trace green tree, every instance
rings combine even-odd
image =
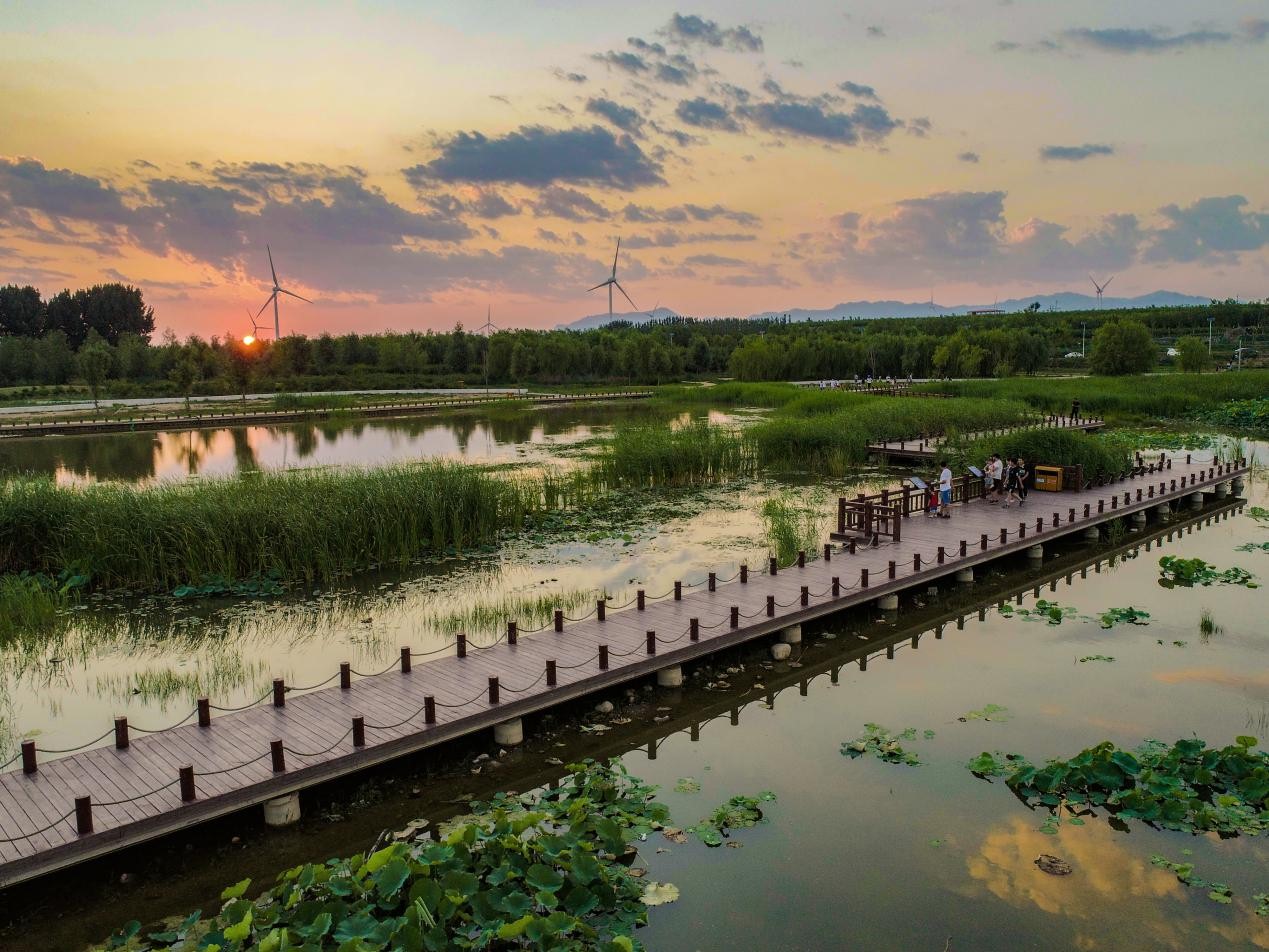
[[[1094,332],[1089,363],[1095,375],[1126,375],[1144,373],[1157,363],[1156,349],[1147,326],[1137,320],[1123,319],[1104,324]]]
[[[8,285],[0,288],[0,335],[35,337],[42,335],[45,329],[45,306],[37,289],[30,286]]]
[[[101,340],[94,340],[81,348],[77,356],[77,368],[89,389],[94,403],[94,410],[99,409],[99,391],[110,370],[113,358],[109,347]]]
[[[1184,372],[1200,372],[1207,369],[1211,361],[1208,353],[1206,344],[1196,336],[1187,336],[1179,339],[1176,343],[1178,354],[1177,362],[1180,369]]]
[[[169,379],[180,395],[184,397],[187,414],[190,410],[190,399],[194,386],[202,374],[200,369],[193,357],[187,354],[179,359],[173,366],[169,375]]]
[[[236,338],[231,338],[226,341],[227,373],[245,402],[246,393],[251,381],[255,367],[260,358],[262,347],[260,341],[253,341],[250,345]]]
[[[153,309],[145,304],[142,293],[139,289],[118,283],[93,286],[75,293],[83,320],[88,330],[95,331],[108,343],[115,344],[123,334],[134,334],[148,341],[155,328]]]

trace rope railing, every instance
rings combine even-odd
[[[545,671],[523,686],[501,685],[499,677],[490,677],[488,688],[460,701],[444,701],[428,694],[421,705],[401,720],[387,724],[366,723],[363,717],[353,717],[353,726],[321,750],[302,752],[279,740],[272,741],[269,751],[232,766],[203,771],[182,765],[179,776],[153,789],[124,799],[94,803],[87,797],[77,798],[75,809],[37,831],[1,841],[8,844],[36,837],[75,815],[78,833],[92,832],[91,806],[113,807],[145,799],[179,784],[183,801],[197,798],[194,786],[196,776],[215,776],[240,770],[272,756],[274,772],[285,771],[285,752],[305,759],[326,756],[352,736],[354,747],[365,746],[365,730],[394,730],[424,714],[426,724],[436,724],[436,709],[459,710],[476,704],[497,707],[500,689],[515,694],[527,694],[546,680],[548,687],[556,687],[557,671],[582,669],[598,661],[601,670],[608,670],[610,659],[655,655],[658,646],[674,645],[687,638],[697,641],[701,630],[714,630],[726,625],[736,628],[740,618],[773,617],[777,608],[808,607],[812,601],[836,600],[869,588],[888,589],[891,581],[915,577],[932,566],[971,557],[1028,537],[1043,537],[1057,528],[1078,523],[1078,507],[1069,507],[1065,519],[1059,510],[1037,516],[1034,524],[1024,520],[1015,527],[1003,527],[995,535],[982,534],[977,545],[966,539],[939,549],[931,555],[919,550],[901,565],[892,559],[870,587],[869,568],[862,568],[856,581],[834,576],[829,587],[812,592],[809,586],[801,585],[798,595],[786,602],[768,594],[764,604],[748,613],[731,604],[711,622],[694,617],[688,626],[673,636],[661,636],[652,630],[646,631],[646,641],[621,649],[603,643],[598,652],[570,665],[548,660]],[[1127,492],[1098,500],[1097,516],[1115,511],[1122,498],[1125,510],[1191,487],[1221,482],[1245,469],[1246,460],[1240,459],[1208,466],[1197,472],[1157,482],[1143,479],[1135,494]],[[197,714],[201,728],[210,726],[209,710],[234,713],[259,704],[272,696],[275,707],[284,707],[287,692],[320,689],[339,677],[341,690],[350,687],[351,665],[343,663],[338,673],[314,685],[287,688],[281,679],[275,679],[272,690],[251,703],[235,707],[212,705],[203,697],[198,706],[173,726],[179,726]],[[24,741],[22,751],[0,766],[5,769],[21,759],[25,773],[36,771],[35,753],[73,753],[96,745],[111,735],[109,731],[75,748],[36,749],[33,741]],[[402,673],[410,673],[408,659],[458,647],[460,657],[465,657],[466,639],[461,633],[453,644],[424,653],[402,648],[400,659],[377,673],[357,675],[364,678],[376,678],[399,666]],[[1121,482],[1171,471],[1172,460],[1162,453],[1159,462],[1121,477]],[[128,746],[126,718],[117,718],[115,728],[116,746],[124,750]],[[516,625],[509,622],[507,633],[478,648],[491,648],[506,641],[515,644]],[[784,567],[773,558],[755,576],[778,574]],[[654,599],[681,597],[682,582]],[[801,551],[788,565],[804,568],[808,554]],[[1083,505],[1083,519],[1093,516],[1092,502]],[[727,583],[746,576],[745,565]],[[165,729],[136,728],[143,733],[159,733]],[[557,609],[555,619],[558,632],[563,613]],[[1207,463],[1188,454],[1186,463]],[[719,580],[711,573],[711,593]],[[634,601],[644,602],[648,598],[642,591]],[[831,546],[825,546],[824,560],[830,558]],[[705,582],[690,582],[688,587],[698,587]]]

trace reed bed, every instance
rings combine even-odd
[[[978,431],[1023,423],[1034,413],[1022,403],[1010,400],[972,399],[942,401],[826,393],[823,397],[817,394],[792,402],[770,418],[749,428],[746,435],[753,443],[757,459],[764,465],[779,469],[797,469],[837,476],[845,474],[867,459],[869,444],[889,440]]]
[[[965,397],[997,396],[1020,400],[1047,413],[1067,413],[1074,399],[1079,399],[1084,415],[1136,419],[1190,419],[1229,401],[1248,401],[1263,397],[1269,390],[1269,370],[1247,370],[1209,374],[1167,374],[1125,377],[1086,377],[1072,378],[1040,377],[936,382],[920,387]]]
[[[365,469],[247,473],[235,478],[140,486],[106,483],[75,487],[58,486],[49,479],[19,478],[0,485],[0,572],[36,571],[54,574],[70,566],[91,576],[95,587],[159,591],[207,578],[246,579],[274,573],[283,579],[325,582],[358,570],[381,566],[403,566],[423,556],[493,543],[502,533],[518,529],[543,503],[540,483],[493,476],[461,463],[433,463]]]
[[[760,510],[769,551],[782,566],[795,562],[799,551],[805,551],[810,559],[817,558],[821,543],[827,538],[829,517],[825,506],[826,492],[822,489],[806,494],[781,493],[765,500]]]
[[[604,594],[591,590],[568,590],[570,591],[506,595],[500,598],[469,603],[460,608],[427,620],[430,627],[447,636],[458,634],[499,636],[504,632],[508,620],[514,620],[524,629],[540,627],[552,621],[554,610],[559,609],[570,615],[588,610]]]
[[[1022,457],[1033,471],[1036,465],[1082,466],[1087,478],[1121,473],[1131,465],[1134,446],[1131,440],[1114,434],[1088,434],[1081,431],[1050,429],[1023,430],[997,437],[953,440],[948,443],[949,456],[962,468],[969,465],[982,466],[989,455],[995,453],[1004,458]]]
[[[738,430],[702,422],[694,422],[682,427],[642,426],[619,429],[599,453],[593,473],[608,489],[698,485],[755,473],[757,466],[748,442]]]
[[[656,400],[677,404],[707,404],[711,406],[742,406],[774,408],[784,406],[807,391],[788,383],[750,383],[730,381],[714,385],[669,385],[656,388]]]
[[[37,633],[43,638],[65,627],[67,619],[64,611],[68,604],[68,598],[61,592],[42,581],[39,577],[24,573],[0,575],[0,645],[6,645],[30,633]]]

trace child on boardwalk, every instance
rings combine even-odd
[[[940,503],[938,516],[942,518],[950,518],[950,511],[953,477],[947,460],[945,458],[941,463],[941,470],[939,478],[939,491]]]

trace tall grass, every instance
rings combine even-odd
[[[773,408],[783,406],[806,392],[803,388],[784,383],[751,383],[731,381],[713,385],[670,385],[658,387],[655,396],[656,400],[678,404],[708,404],[714,406],[745,406]]]
[[[542,490],[538,482],[500,478],[459,463],[431,462],[425,464],[367,469],[249,473],[233,478],[138,486],[104,483],[75,487],[58,486],[49,479],[19,478],[0,485],[0,572],[33,571],[55,574],[69,565],[91,575],[95,585],[118,589],[165,590],[206,578],[243,579],[273,573],[286,580],[325,581],[365,568],[406,564],[427,554],[493,543],[502,532],[519,528],[529,514],[543,507]]]
[[[922,385],[926,389],[966,396],[993,396],[1017,399],[1046,412],[1068,413],[1073,399],[1080,399],[1082,412],[1087,415],[1133,419],[1192,419],[1229,401],[1248,401],[1263,397],[1269,390],[1269,370],[1249,370],[1212,374],[1163,375],[1155,376],[1059,378],[1049,377],[951,381]]]
[[[619,429],[602,448],[596,463],[595,474],[609,488],[641,488],[656,485],[681,486],[715,482],[755,472],[756,462],[747,442],[737,430],[698,421],[676,429],[663,426],[639,426]]]
[[[431,626],[445,635],[453,635],[461,632],[470,635],[500,635],[504,630],[508,620],[514,620],[523,628],[535,628],[550,622],[557,608],[569,615],[593,606],[596,599],[603,596],[593,590],[568,590],[570,591],[505,595],[497,599],[472,602],[429,620]]]
[[[990,454],[997,454],[1004,458],[1022,457],[1033,470],[1036,465],[1082,466],[1086,477],[1115,474],[1125,471],[1131,463],[1133,446],[1131,442],[1113,434],[1090,435],[1081,431],[1043,429],[1018,430],[998,437],[956,440],[948,442],[949,457],[957,462],[960,467],[971,465],[981,466]]]
[[[827,536],[828,515],[824,505],[825,495],[822,491],[796,496],[788,492],[767,498],[760,509],[769,550],[783,566],[794,562],[799,551],[805,551],[811,559],[817,556],[820,544]]]
[[[950,401],[878,397],[816,392],[792,402],[767,420],[756,424],[746,432],[761,463],[774,468],[806,470],[840,476],[867,459],[869,444],[890,440],[975,431],[1023,423],[1032,413],[1023,403],[1005,400],[971,399]]]
[[[25,573],[0,575],[0,644],[7,644],[30,633],[48,634],[65,625],[66,617],[63,613],[69,602],[67,595],[38,576]]]

